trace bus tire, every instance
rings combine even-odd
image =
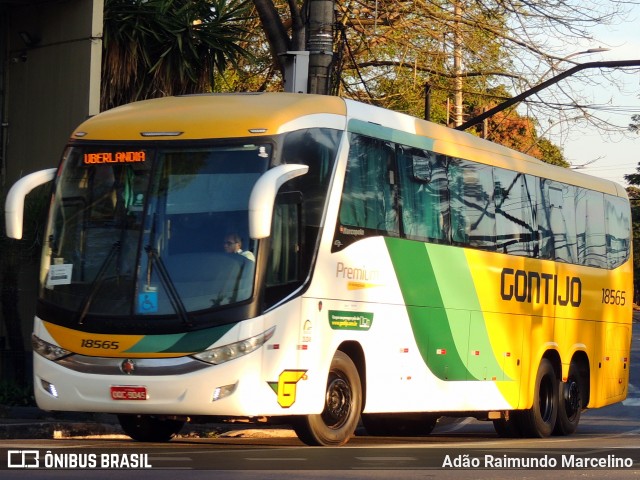
[[[350,357],[341,351],[337,351],[331,362],[325,394],[325,403],[322,413],[298,417],[294,419],[293,426],[296,433],[301,441],[308,445],[321,446],[338,446],[347,443],[354,433],[359,421],[362,408],[362,392],[360,378],[356,367]]]
[[[364,427],[369,435],[374,436],[426,436],[430,434],[438,421],[439,415],[430,413],[422,413],[394,414],[390,413],[388,414],[362,414],[362,422]]]
[[[518,423],[517,418],[517,413],[513,412],[513,411],[509,413],[509,418],[502,418],[493,420],[493,425],[496,432],[500,437],[505,438],[518,438],[522,436]]]
[[[556,435],[571,435],[576,431],[580,418],[583,407],[583,399],[578,366],[573,362],[570,364],[568,377],[566,382],[559,382],[558,409],[558,413],[555,427],[553,433]]]
[[[539,366],[536,377],[533,404],[531,408],[527,410],[515,412],[519,429],[523,436],[535,438],[544,438],[550,436],[554,430],[558,413],[558,380],[552,364],[548,359],[543,358]]]
[[[166,442],[172,439],[183,427],[186,422],[182,421],[149,415],[121,414],[117,417],[124,432],[134,440],[141,442]]]

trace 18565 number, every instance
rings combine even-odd
[[[625,297],[626,293],[625,291],[612,289],[602,288],[602,304],[619,305],[625,305],[626,301]]]
[[[81,339],[81,348],[108,349],[112,349],[117,350],[119,347],[119,341],[102,340],[86,339]]]

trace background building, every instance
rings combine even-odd
[[[16,180],[33,171],[56,166],[69,135],[76,126],[88,117],[99,113],[103,15],[103,0],[0,0],[0,185],[2,204],[9,189]],[[0,381],[15,380],[30,376],[29,370],[30,333],[35,307],[38,254],[33,261],[5,238],[3,221],[0,248],[0,283],[2,289],[0,315]]]

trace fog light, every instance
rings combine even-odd
[[[41,379],[41,384],[44,390],[52,396],[56,398],[58,398],[58,393],[56,388],[55,385],[54,385],[50,383],[45,380]]]
[[[237,387],[238,383],[237,381],[235,384],[217,387],[214,391],[212,397],[212,401],[214,402],[221,399],[226,397],[234,393]]]

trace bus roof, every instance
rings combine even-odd
[[[350,117],[365,121],[382,128],[412,131],[419,137],[416,146],[420,144],[420,139],[428,139],[431,149],[437,153],[473,161],[554,180],[626,198],[627,194],[625,188],[614,182],[591,176],[566,168],[549,164],[533,157],[493,142],[488,141],[471,134],[396,112],[347,100],[347,107]]]
[[[72,134],[72,140],[106,141],[183,140],[248,137],[281,133],[283,125],[298,119],[326,114],[334,117],[353,118],[387,129],[395,129],[430,139],[436,152],[535,175],[616,195],[626,197],[626,189],[615,183],[545,163],[530,156],[472,135],[396,112],[337,97],[276,92],[264,93],[204,94],[167,97],[136,102],[118,107],[95,116],[82,123]]]
[[[578,172],[571,169],[550,164],[531,156],[511,149],[499,144],[482,139],[473,135],[443,126],[424,121],[418,120],[416,129],[417,133],[434,139],[434,151],[442,151],[442,143],[448,144],[445,150],[448,155],[475,161],[525,173],[607,193],[618,196],[627,197],[626,189],[614,182]]]
[[[163,140],[184,140],[241,137],[255,135],[269,135],[278,133],[280,126],[290,121],[307,115],[327,113],[345,116],[346,110],[344,100],[338,97],[280,93],[245,93],[241,94],[206,94],[169,97],[140,101],[114,108],[89,119],[79,126],[72,135],[73,139],[94,140],[119,140],[132,141],[148,139]]]

